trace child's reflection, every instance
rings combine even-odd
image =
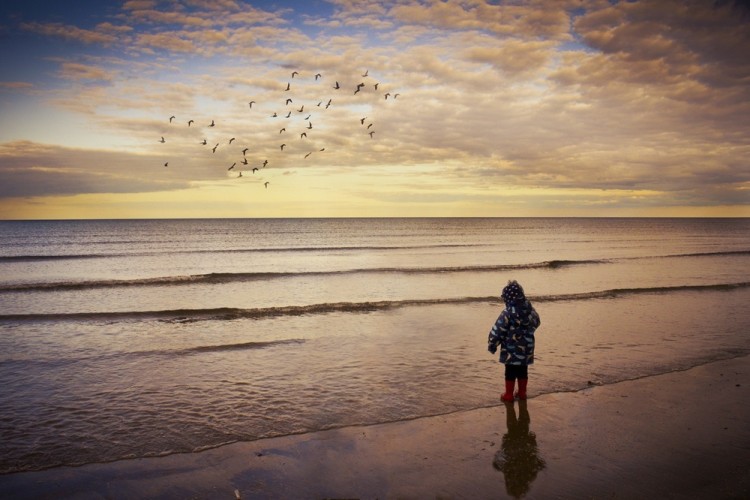
[[[538,472],[546,466],[545,462],[539,455],[535,434],[529,430],[530,420],[526,401],[522,400],[519,403],[519,417],[516,416],[515,405],[506,403],[507,421],[507,433],[503,436],[501,449],[495,454],[493,465],[496,469],[502,471],[504,475],[507,493],[516,498],[521,498],[527,494]]]

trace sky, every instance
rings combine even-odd
[[[82,1],[3,0],[0,13],[0,219],[271,217],[352,217],[427,216],[458,217],[599,216],[750,217],[750,7],[748,1],[730,0],[308,0],[304,1],[176,0]]]

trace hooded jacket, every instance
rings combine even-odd
[[[535,330],[540,326],[540,317],[528,300],[524,298],[518,301],[506,301],[506,306],[491,329],[488,340],[488,347],[491,352],[495,352],[498,345],[500,346],[500,352],[499,361],[504,364],[519,365],[529,365],[534,363]]]

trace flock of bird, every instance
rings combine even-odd
[[[335,95],[318,101],[316,106],[309,103],[295,104],[295,95],[291,93],[296,84],[300,79],[300,72],[292,71],[290,79],[283,88],[282,95],[278,102],[284,104],[284,111],[274,111],[269,117],[273,119],[289,119],[295,116],[303,116],[304,127],[296,129],[295,134],[299,135],[298,141],[307,141],[314,128],[313,123],[313,113],[329,109],[334,103]],[[254,174],[269,166],[269,160],[265,159],[251,167],[247,154],[251,148],[246,146],[241,149],[242,157],[233,163],[227,168],[227,172],[236,171],[238,179],[249,173]],[[380,82],[373,82],[368,69],[361,74],[360,82],[352,89],[354,96],[369,89],[379,92]],[[359,125],[371,139],[375,136],[374,124],[366,116],[359,119]],[[222,146],[222,142],[217,142],[212,147],[206,137],[197,144],[207,146],[213,155]],[[302,159],[306,159],[313,154],[326,151],[326,147],[316,147],[312,149],[308,148]],[[292,126],[295,122],[284,122],[277,132],[279,136],[288,136],[287,128]],[[400,94],[396,93],[386,92],[382,94],[384,101],[397,99]],[[336,80],[331,87],[335,93],[347,90]],[[227,133],[226,146],[231,145],[238,139]],[[248,106],[251,111],[259,109],[255,100],[249,100]],[[279,141],[279,152],[283,153],[287,146],[287,142]],[[314,82],[322,82],[323,76],[320,72],[314,75]],[[217,127],[216,123],[214,119],[206,126],[209,130]],[[173,115],[169,117],[169,125],[176,124],[177,117]],[[192,127],[196,122],[191,118],[187,123],[187,127]],[[263,185],[267,189],[271,181],[264,181]],[[167,143],[163,135],[158,142]],[[169,168],[169,160],[163,166]],[[247,170],[241,169],[247,166]],[[242,166],[237,167],[238,163]]]

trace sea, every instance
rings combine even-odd
[[[540,315],[535,364],[530,367],[529,396],[571,391],[688,368],[750,354],[750,219],[510,218],[340,218],[332,219],[74,220],[71,221],[0,221],[0,474],[199,451],[231,443],[350,426],[390,422],[500,405],[503,367],[487,349],[487,335],[503,306],[498,295],[509,280],[518,280]]]

